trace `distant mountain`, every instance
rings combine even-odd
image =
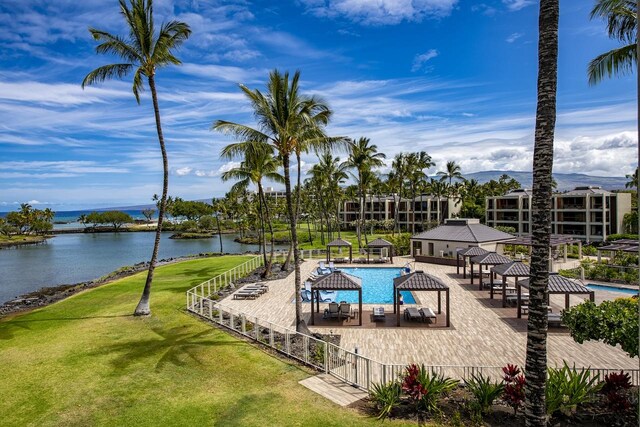
[[[600,186],[604,189],[609,190],[617,190],[625,188],[625,184],[628,180],[624,177],[605,177],[574,173],[554,173],[553,175],[558,184],[557,191],[566,191],[571,190],[578,186],[585,186],[589,185],[596,186]],[[497,180],[501,175],[506,174],[520,182],[523,188],[532,188],[532,172],[520,171],[482,171],[478,172],[464,174],[465,179],[476,179],[479,183],[484,183],[493,179]]]

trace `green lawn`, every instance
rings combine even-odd
[[[305,425],[380,425],[378,421],[363,416],[350,409],[342,409],[299,385],[298,381],[310,375],[297,366],[284,362],[185,313],[185,290],[246,260],[242,255],[188,261],[158,268],[152,293],[153,317],[144,319],[131,317],[143,285],[144,273],[84,292],[48,307],[0,321],[0,424],[4,426],[45,425],[111,425],[116,426],[217,425]]]

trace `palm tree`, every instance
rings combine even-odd
[[[242,188],[245,189],[251,184],[256,185],[258,190],[259,221],[261,228],[261,241],[265,267],[262,278],[266,278],[270,275],[274,254],[274,233],[268,205],[265,198],[262,182],[265,179],[280,183],[283,182],[283,177],[277,171],[280,162],[273,155],[273,148],[265,144],[255,144],[255,149],[245,151],[245,159],[239,166],[231,169],[223,173],[221,177],[223,181],[234,179],[239,181],[232,187],[238,189]],[[265,222],[269,228],[270,238],[270,254],[267,259],[266,247],[266,243]]]
[[[407,180],[410,191],[410,199],[412,224],[411,229],[412,233],[415,233],[415,199],[417,196],[417,190],[420,183],[425,181],[427,176],[424,170],[433,167],[435,164],[427,153],[423,151],[419,152],[407,154],[406,161],[406,166]],[[420,207],[422,204],[420,200]]]
[[[224,215],[227,211],[226,204],[226,199],[216,199],[212,199],[212,204],[216,221],[216,225],[217,225],[220,248],[220,254],[223,255],[223,242],[221,232],[220,220],[220,216]]]
[[[168,162],[161,122],[155,80],[156,73],[159,68],[169,65],[178,65],[182,62],[172,53],[192,34],[188,24],[178,21],[172,21],[162,24],[157,35],[154,20],[152,0],[130,0],[129,6],[124,0],[119,0],[120,11],[126,23],[129,33],[126,38],[93,28],[88,29],[95,40],[101,42],[96,48],[98,54],[112,54],[121,58],[124,62],[101,66],[90,72],[83,80],[82,88],[114,78],[122,78],[133,72],[133,93],[138,104],[140,103],[140,94],[144,89],[144,79],[146,78],[151,93],[158,139],[163,160],[163,191],[161,197],[154,245],[143,293],[133,315],[150,315],[150,293],[158,252],[167,198],[168,184]]]
[[[299,90],[300,72],[296,72],[290,81],[288,71],[283,74],[275,70],[270,73],[266,96],[258,89],[252,90],[243,85],[239,85],[241,90],[251,103],[258,124],[258,128],[221,120],[214,122],[213,129],[233,135],[242,141],[225,147],[224,155],[234,157],[242,154],[250,144],[258,142],[271,145],[280,158],[283,166],[287,208],[294,259],[296,311],[296,327],[299,331],[302,326],[302,306],[300,294],[301,275],[300,270],[300,257],[298,252],[297,217],[291,188],[290,165],[290,157],[298,151],[302,151],[301,147],[308,147],[307,142],[311,140],[326,140],[324,128],[329,121],[332,112],[326,104],[317,97],[302,95]]]
[[[436,197],[437,203],[437,223],[440,224],[441,220],[441,203],[440,199],[447,193],[447,188],[446,183],[437,180],[431,179],[430,186],[429,184],[432,195]]]
[[[540,0],[538,61],[537,104],[533,168],[532,225],[532,254],[530,268],[530,295],[527,337],[526,368],[527,382],[525,388],[525,417],[527,426],[547,426],[545,394],[547,369],[547,334],[548,324],[546,303],[548,294],[551,212],[553,149],[556,115],[559,0]]]
[[[437,175],[440,176],[440,181],[448,181],[447,198],[446,217],[449,218],[449,200],[451,196],[452,189],[452,179],[463,179],[461,172],[461,167],[453,161],[449,161],[446,165],[446,170],[438,172]]]
[[[349,141],[347,146],[348,152],[348,158],[344,165],[350,168],[355,169],[355,173],[351,175],[356,179],[358,185],[359,199],[359,218],[357,222],[357,235],[359,248],[362,246],[361,237],[362,222],[364,218],[364,205],[367,186],[363,179],[366,172],[374,168],[379,167],[384,165],[385,154],[378,151],[376,144],[370,144],[370,139],[365,137],[360,137],[357,141],[353,140]]]
[[[609,37],[620,42],[622,46],[599,55],[590,62],[588,68],[589,83],[593,85],[599,83],[605,78],[620,74],[630,73],[636,64],[637,52],[636,30],[637,26],[637,14],[638,8],[635,0],[598,0],[591,12],[591,18],[601,18],[607,20],[607,30]]]
[[[402,196],[402,191],[404,186],[404,182],[406,174],[406,156],[404,153],[400,153],[395,156],[391,166],[392,170],[388,175],[388,181],[391,188],[398,190],[394,192],[394,225],[393,233],[394,237],[397,230],[399,233],[399,213],[400,203]]]
[[[625,188],[638,188],[638,169],[637,167],[635,171],[633,174],[628,174],[624,176],[629,180],[625,185]]]

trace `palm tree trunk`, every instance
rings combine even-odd
[[[218,231],[219,240],[220,246],[220,253],[222,256],[223,252],[223,244],[222,240],[220,223],[218,214],[215,215]]]
[[[158,215],[158,222],[155,235],[154,245],[143,292],[139,302],[134,311],[134,316],[145,316],[151,314],[150,303],[150,294],[153,277],[158,255],[162,229],[167,200],[168,186],[168,161],[161,124],[160,112],[156,90],[154,75],[150,75],[148,79],[153,105],[158,139],[161,151],[163,166],[163,186]]]
[[[538,90],[533,168],[532,229],[532,246],[529,314],[528,321],[526,363],[525,371],[527,378],[526,386],[525,417],[527,426],[543,426],[547,424],[545,394],[547,367],[547,333],[548,323],[547,312],[549,268],[549,252],[551,216],[553,147],[556,113],[559,0],[541,0],[539,22],[539,63],[537,89]]]
[[[258,185],[258,189],[259,201],[258,208],[259,212],[258,212],[260,228],[260,242],[261,250],[263,257],[264,265],[267,266],[266,244],[266,240],[265,225],[263,208],[264,204],[263,203],[263,198],[264,200],[261,182],[258,182],[257,187]]]
[[[296,330],[299,331],[303,322],[302,315],[302,304],[300,292],[301,280],[301,276],[299,258],[297,236],[297,225],[296,212],[294,208],[294,204],[291,190],[290,169],[290,162],[289,155],[285,154],[283,156],[283,163],[285,186],[287,209],[289,214],[291,238],[292,242],[291,243],[294,260],[294,287],[295,301],[296,323]]]
[[[270,237],[270,252],[268,260],[265,261],[265,269],[262,275],[262,278],[266,278],[270,276],[274,257],[274,234],[270,214],[268,205],[262,189],[261,184],[259,188],[262,197],[265,214],[265,221],[269,229]]]

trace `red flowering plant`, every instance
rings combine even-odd
[[[428,392],[425,386],[421,382],[421,368],[416,364],[411,364],[406,367],[405,375],[402,384],[402,389],[407,396],[418,406],[423,398]]]
[[[613,372],[605,375],[604,383],[601,391],[606,397],[609,408],[614,412],[623,411],[627,411],[632,406],[627,392],[632,386],[631,380],[629,374],[622,372]]]
[[[504,375],[503,379],[505,384],[504,391],[504,399],[506,403],[514,409],[514,415],[523,404],[525,397],[524,386],[525,388],[526,380],[517,365],[507,364],[508,365],[502,368]]]

